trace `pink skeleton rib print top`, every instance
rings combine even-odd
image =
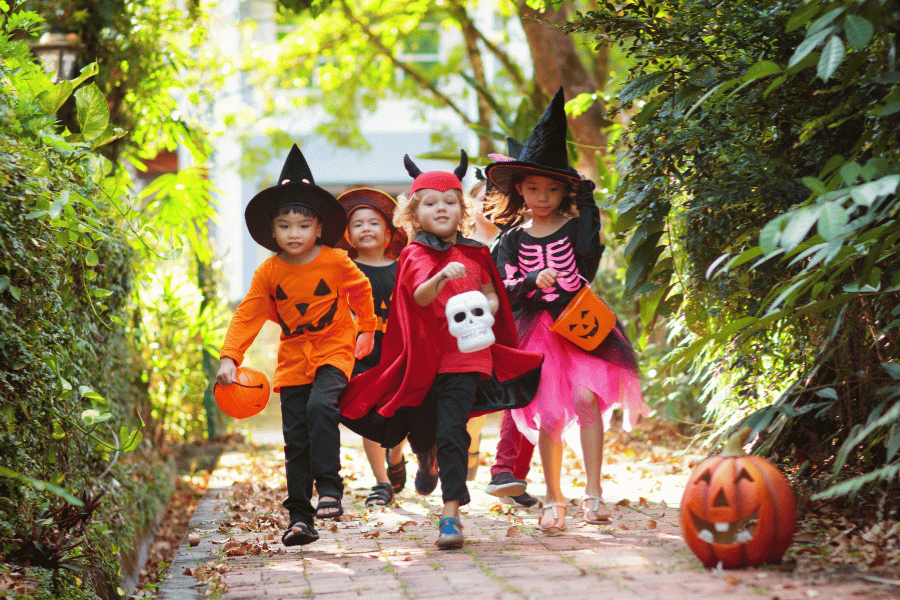
[[[518,226],[504,233],[501,239],[498,256],[498,266],[511,302],[517,308],[531,314],[546,310],[556,316],[586,283],[579,275],[591,280],[596,273],[603,247],[598,236],[594,236],[595,243],[586,245],[587,254],[578,253],[576,230],[579,224],[579,218],[573,218],[550,236],[535,238]],[[536,286],[537,273],[547,268],[551,268],[560,273],[554,285],[542,290]]]

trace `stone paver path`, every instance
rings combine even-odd
[[[686,481],[687,471],[670,476],[671,466],[637,462],[630,464],[610,456],[604,495],[613,516],[612,524],[600,526],[582,524],[578,506],[573,503],[568,510],[568,529],[560,535],[548,535],[537,528],[539,510],[513,509],[482,492],[490,474],[481,466],[477,480],[469,485],[474,501],[462,511],[467,545],[461,550],[439,551],[434,545],[440,488],[429,497],[417,496],[411,489],[415,460],[410,460],[408,486],[392,508],[367,510],[362,504],[373,481],[362,467],[348,477],[343,521],[318,521],[320,540],[306,547],[284,548],[274,527],[261,525],[255,532],[229,529],[229,504],[236,505],[231,489],[235,478],[233,466],[252,459],[249,454],[233,453],[224,455],[158,595],[159,600],[290,598],[408,600],[451,598],[503,600],[652,599],[710,598],[799,600],[819,597],[832,599],[889,598],[897,591],[858,581],[816,581],[781,572],[778,567],[732,571],[705,570],[680,539],[677,507],[671,497],[679,497],[678,481]],[[359,460],[358,439],[344,431],[345,459]],[[577,475],[569,473],[565,489],[571,498],[579,497]],[[540,470],[533,469],[529,491],[537,495],[542,489]],[[242,547],[259,555],[229,556],[228,548]],[[491,452],[496,441],[488,430],[482,448]],[[277,450],[265,458],[277,467],[280,459]]]

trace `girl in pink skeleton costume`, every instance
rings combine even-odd
[[[562,434],[570,424],[579,423],[586,473],[585,494],[581,500],[581,511],[587,523],[602,523],[610,520],[602,501],[601,479],[603,436],[613,405],[621,405],[625,411],[624,426],[629,429],[639,415],[650,412],[642,400],[634,351],[620,323],[596,349],[589,353],[548,329],[577,292],[596,276],[602,251],[600,214],[593,198],[594,183],[583,179],[568,163],[565,144],[566,125],[563,96],[561,87],[527,141],[518,160],[501,158],[486,168],[487,175],[497,188],[493,201],[493,213],[500,224],[518,218],[526,209],[531,212],[528,220],[504,233],[500,240],[498,266],[511,302],[519,307],[515,315],[520,349],[545,353],[545,361],[537,394],[532,404],[512,412],[518,429],[531,441],[538,444],[545,478],[546,496],[540,526],[548,530],[566,529],[566,501],[561,490]]]

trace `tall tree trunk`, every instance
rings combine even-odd
[[[567,2],[559,5],[559,11],[549,7],[543,11],[538,11],[528,6],[526,0],[519,0],[519,16],[530,50],[536,80],[542,91],[551,97],[561,85],[568,100],[582,93],[595,93],[600,87],[591,69],[586,68],[577,52],[572,38],[558,27],[567,21],[569,10]],[[603,129],[610,124],[603,116],[605,107],[595,102],[589,109],[577,117],[569,117],[569,126],[579,151],[578,170],[593,179],[598,178],[597,157],[606,154],[607,139]],[[598,65],[602,70],[607,65]]]
[[[466,11],[464,4],[460,3],[453,6],[451,11],[457,19],[465,41],[466,54],[470,63],[472,76],[476,83],[485,89],[489,89],[481,52],[478,46],[479,34],[475,25]],[[482,95],[475,92],[477,97],[477,114],[476,123],[484,131],[489,130],[492,112],[490,105]],[[493,141],[490,136],[484,133],[478,133],[479,145],[479,156],[485,156],[494,151]]]

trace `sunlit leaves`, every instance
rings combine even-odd
[[[852,46],[855,51],[860,52],[864,50],[871,41],[874,31],[872,23],[864,17],[857,15],[848,15],[845,22],[845,32],[848,43]]]
[[[837,238],[843,230],[849,219],[848,213],[840,203],[836,202],[827,202],[822,207],[822,211],[819,219],[817,223],[817,232],[827,241],[831,241]]]
[[[94,139],[106,130],[110,116],[108,104],[100,90],[95,85],[90,85],[78,89],[75,94],[78,121],[81,127],[82,137],[86,140]]]
[[[767,60],[763,60],[751,66],[743,76],[742,81],[747,82],[769,76],[782,72],[782,68],[775,62]]]
[[[668,72],[656,72],[643,75],[637,77],[626,85],[619,94],[619,101],[623,104],[627,103],[648,93],[657,87],[670,76]]]
[[[805,39],[796,49],[788,62],[788,68],[794,67],[804,59],[812,52],[833,32],[833,27],[820,31]]]
[[[828,81],[835,73],[846,55],[846,51],[842,41],[837,35],[831,35],[826,43],[820,56],[817,68],[817,75],[824,81]]]

